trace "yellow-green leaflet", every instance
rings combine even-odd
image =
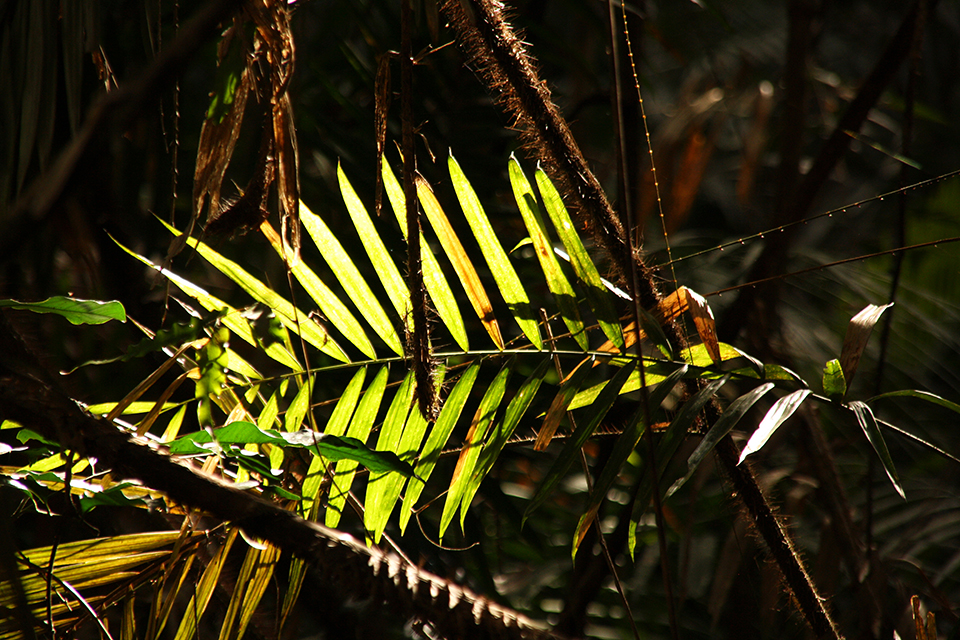
[[[522,331],[538,349],[542,349],[543,345],[536,319],[536,314],[531,306],[526,292],[516,272],[491,225],[477,195],[452,154],[448,158],[448,167],[452,183],[466,218],[480,247],[489,268],[507,305]]]

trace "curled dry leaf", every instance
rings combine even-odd
[[[894,305],[890,303],[882,306],[869,305],[852,318],[849,324],[841,352],[840,363],[848,389],[851,384],[861,357],[873,328],[884,311]]]

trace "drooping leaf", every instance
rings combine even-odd
[[[516,159],[512,157],[509,163],[510,179],[516,201],[525,225],[532,241],[539,262],[549,288],[556,300],[564,322],[579,346],[585,351],[588,347],[588,340],[585,331],[585,326],[581,318],[574,289],[563,272],[555,255],[531,186]]]
[[[460,311],[449,285],[432,251],[421,234],[421,256],[424,286],[435,306],[438,315],[459,346],[465,351],[469,351],[469,342]],[[408,242],[406,222],[406,208],[403,190],[388,163],[384,162],[383,167],[384,186],[401,230]]]
[[[595,315],[604,334],[620,349],[624,349],[624,341],[612,294],[604,285],[598,271],[576,231],[572,221],[559,193],[543,170],[538,167],[534,177],[546,210],[570,258],[571,265],[583,285],[588,302]]]
[[[419,199],[427,218],[430,222],[463,287],[465,292],[479,319],[497,347],[502,350],[504,346],[503,339],[488,296],[471,261],[429,184],[418,174],[415,181]]]
[[[635,412],[619,437],[607,462],[594,484],[587,505],[587,509],[580,519],[573,541],[573,551],[574,557],[609,491],[646,429],[644,418],[645,408],[641,405]],[[674,387],[683,378],[688,368],[684,364],[654,388],[647,399],[651,413],[659,407]]]
[[[960,404],[955,403],[945,399],[938,395],[929,392],[917,390],[900,390],[876,395],[865,402],[872,403],[877,400],[895,397],[911,397],[923,400],[943,407],[951,410],[956,413],[960,413]]]
[[[890,303],[882,306],[869,305],[852,318],[849,324],[841,351],[840,362],[848,389],[852,383],[856,370],[873,328],[881,316],[894,303]]]
[[[476,360],[462,375],[446,400],[436,422],[431,430],[415,469],[416,475],[423,479],[424,483],[411,483],[405,496],[400,518],[401,531],[404,531],[413,509],[427,481],[432,474],[442,449],[446,444],[462,412],[463,408],[476,381],[481,364]]]
[[[822,383],[825,394],[832,399],[840,399],[846,394],[847,386],[843,370],[838,359],[834,359],[827,362],[823,370]]]
[[[503,397],[512,366],[512,358],[503,367],[488,387],[472,420],[453,474],[441,517],[440,532],[441,539],[459,507],[480,455],[483,443],[495,420],[498,408]]]
[[[859,401],[852,401],[848,405],[855,414],[860,426],[881,462],[886,473],[898,494],[905,500],[905,494],[893,462],[877,423],[873,412],[866,403]]]
[[[62,316],[74,325],[89,324],[102,324],[112,320],[126,322],[125,308],[119,301],[98,301],[59,296],[55,296],[39,302],[22,302],[14,300],[0,300],[0,308],[8,308],[31,311],[37,313],[50,313]]]
[[[580,422],[571,437],[567,440],[561,453],[539,485],[536,493],[526,509],[523,517],[524,521],[545,501],[562,477],[564,477],[578,455],[582,446],[593,433],[610,409],[620,393],[620,390],[635,368],[635,362],[621,368],[607,383],[592,406],[589,419]]]
[[[775,386],[771,381],[759,386],[737,399],[726,408],[720,417],[709,430],[687,461],[687,472],[685,476],[677,480],[666,493],[667,499],[678,490],[691,478],[701,462],[714,448],[718,442],[732,430],[747,411],[764,395]]]
[[[779,399],[766,414],[742,451],[738,463],[739,465],[749,455],[760,450],[770,437],[799,407],[802,403],[812,392],[808,389],[801,389]]]
[[[537,349],[542,349],[543,345],[534,311],[530,304],[528,296],[519,278],[490,223],[478,197],[451,152],[448,158],[448,167],[451,180],[467,220],[477,240],[489,268],[506,303],[523,332]]]

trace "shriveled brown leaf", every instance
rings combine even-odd
[[[852,318],[849,324],[841,351],[840,361],[848,389],[851,384],[860,360],[873,328],[885,310],[891,307],[894,303],[889,303],[883,306],[869,305]]]

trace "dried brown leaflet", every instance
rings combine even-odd
[[[298,154],[292,107],[287,91],[294,64],[294,48],[287,5],[279,0],[258,0],[247,5],[244,12],[236,17],[222,38],[218,54],[225,85],[220,87],[219,103],[212,106],[202,127],[194,178],[194,221],[208,206],[205,231],[217,235],[241,235],[254,228],[266,217],[266,204],[271,184],[276,184],[283,237],[290,262],[298,261],[300,244]],[[220,195],[226,171],[232,159],[250,94],[264,103],[265,120],[256,168],[246,188],[235,202],[220,209]],[[244,25],[251,21],[255,27],[250,42],[246,40]]]
[[[435,420],[437,411],[430,352],[430,341],[426,310],[426,295],[423,279],[420,246],[421,227],[415,178],[416,162],[412,108],[413,75],[412,24],[410,0],[401,0],[401,50],[400,54],[403,175],[403,185],[407,225],[407,241],[408,247],[407,272],[408,286],[411,298],[411,311],[413,318],[413,330],[407,335],[407,355],[412,361],[416,385],[415,393],[421,414],[429,421]]]
[[[656,307],[661,297],[651,276],[651,271],[638,255],[632,255],[621,223],[586,164],[561,115],[551,102],[549,90],[535,73],[534,65],[520,41],[502,16],[503,4],[492,0],[447,0],[442,7],[457,32],[459,42],[499,102],[513,115],[528,144],[557,182],[575,202],[581,219],[588,222],[599,245],[603,247],[622,277],[637,273],[635,291],[638,302],[648,309]],[[748,467],[736,465],[740,453],[728,435],[717,447],[720,463],[731,480],[736,494],[776,562],[800,610],[818,637],[840,637],[823,598],[817,591],[785,530]],[[686,342],[674,322],[666,322],[663,330],[676,348],[683,348]],[[707,404],[704,419],[712,423],[719,416],[719,406]]]

